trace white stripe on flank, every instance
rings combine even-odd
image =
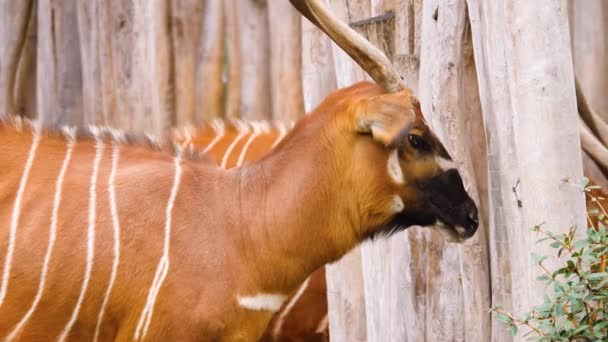
[[[213,140],[209,143],[203,151],[202,153],[206,153],[211,150],[216,143],[224,136],[225,132],[225,123],[220,120],[216,120],[211,123],[211,125],[216,135]]]
[[[146,303],[142,312],[135,331],[134,340],[140,340],[145,338],[150,324],[156,299],[162,285],[167,275],[169,267],[169,255],[170,239],[172,219],[172,212],[175,200],[180,183],[182,170],[179,156],[174,159],[175,172],[173,185],[166,209],[165,234],[164,239],[163,254],[160,260],[152,283],[149,292]]]
[[[109,202],[113,228],[113,237],[114,241],[113,250],[114,256],[111,273],[107,290],[106,290],[99,314],[95,330],[93,342],[96,342],[98,338],[106,308],[115,280],[117,274],[120,257],[120,225],[116,201],[115,186],[115,180],[119,158],[119,146],[117,142],[113,144],[111,171],[108,182]]]
[[[286,135],[288,131],[288,128],[286,123],[283,122],[278,124],[279,134],[278,138],[277,139],[273,144],[271,147],[272,148],[273,148],[282,141],[282,140]]]
[[[256,137],[257,137],[264,131],[263,124],[263,123],[252,122],[251,124],[252,126],[253,132],[248,139],[243,147],[243,148],[240,154],[236,165],[237,167],[242,165],[242,164],[245,160],[246,154],[251,144],[252,144]]]
[[[87,249],[85,271],[84,279],[79,296],[71,317],[58,338],[58,341],[65,341],[72,327],[76,321],[88,287],[92,270],[94,258],[95,235],[97,190],[97,181],[99,169],[104,147],[103,142],[99,139],[98,134],[99,133],[97,128],[91,127],[91,131],[96,139],[95,148],[95,155],[90,183],[89,194],[88,226],[87,233]]]
[[[49,233],[49,240],[43,263],[39,285],[33,302],[27,312],[15,327],[4,340],[8,342],[11,341],[16,337],[26,324],[35,311],[43,295],[50,262],[52,253],[56,239],[56,235],[58,222],[58,213],[62,197],[63,183],[66,172],[71,159],[73,149],[75,142],[73,138],[74,134],[73,131],[70,133],[66,133],[66,136],[71,137],[68,141],[66,153],[56,182]]]
[[[24,191],[27,184],[30,173],[40,140],[39,126],[34,127],[32,142],[28,155],[17,193],[15,199],[10,224],[8,250],[6,255],[2,279],[0,287],[0,306],[1,306],[6,296],[11,269],[15,245],[16,235],[19,222],[21,207],[21,203]]]
[[[310,280],[310,275],[300,287],[296,293],[288,303],[277,319],[272,335],[276,339],[277,339],[281,331],[282,326],[285,319],[293,307],[307,288]]]
[[[221,168],[225,169],[227,165],[228,159],[233,150],[239,141],[247,135],[250,131],[247,125],[242,122],[238,121],[235,121],[235,126],[236,124],[238,134],[225,152],[221,162]]]
[[[327,329],[329,321],[328,320],[328,314],[326,313],[324,317],[320,322],[315,331],[317,333],[322,333]]]

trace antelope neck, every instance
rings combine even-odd
[[[336,176],[332,177],[329,170],[335,169],[332,164],[332,156],[317,140],[315,144],[286,140],[274,153],[258,162],[235,170],[240,176],[240,198],[241,220],[251,224],[242,228],[247,230],[244,252],[255,277],[256,286],[261,290],[268,293],[287,293],[294,289],[313,271],[328,262],[334,261],[356,244],[354,230],[348,227],[348,203],[344,202],[339,194],[340,185]],[[336,232],[335,227],[340,227],[341,233]]]

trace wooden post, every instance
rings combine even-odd
[[[332,56],[331,40],[320,30],[308,20],[302,19],[302,80],[305,111],[308,112],[315,108],[330,92],[336,89],[336,77],[334,69],[334,64]]]
[[[572,225],[585,226],[583,193],[571,187],[559,190],[560,182],[566,178],[574,182],[582,178],[581,157],[574,92],[574,80],[572,67],[565,1],[496,1],[468,0],[480,94],[487,134],[488,152],[488,165],[490,177],[490,218],[489,223],[493,305],[503,305],[506,309],[521,313],[541,300],[543,288],[535,279],[539,273],[531,257],[532,250],[539,255],[552,254],[547,248],[535,243],[536,236],[529,231],[535,225],[545,222],[544,228],[562,232]],[[494,341],[511,341],[510,337],[500,325],[494,324],[492,331]]]
[[[0,0],[0,40],[2,48],[0,50],[0,118],[10,113],[14,113],[25,109],[22,104],[18,103],[15,98],[15,90],[18,89],[18,84],[20,64],[28,61],[23,59],[25,50],[23,49],[28,47],[28,28],[35,23],[36,13],[35,1],[29,0],[20,1],[4,0]],[[22,70],[27,73],[33,74],[33,70]]]
[[[581,82],[582,89],[586,95],[592,108],[598,112],[604,120],[608,122],[608,96],[605,95],[608,88],[608,3],[604,0],[591,0],[579,1],[569,0],[570,28],[573,57],[575,72]]]
[[[79,10],[79,35],[82,48],[82,63],[85,117],[84,123],[106,124],[130,130],[159,134],[174,123],[173,68],[172,64],[168,9],[168,4],[136,0],[121,1],[109,4],[104,0],[93,0],[85,2],[77,2]],[[72,91],[69,96],[78,98],[80,92]],[[53,40],[40,38],[42,44],[48,44]],[[50,107],[41,102],[40,106],[46,110]],[[74,69],[78,70],[78,66],[71,65],[70,73]],[[66,63],[65,58],[59,58],[60,63]],[[50,18],[50,13],[43,14]],[[39,71],[44,74],[44,68]]]
[[[203,12],[207,18],[208,14],[217,15],[211,11],[221,6],[216,1],[210,0],[203,2],[196,0],[171,0],[168,6],[170,25],[170,44],[171,51],[169,56],[173,69],[171,75],[174,86],[175,123],[178,125],[191,124],[197,121],[197,110],[196,101],[199,95],[197,91],[197,65],[202,38]],[[221,20],[219,24],[215,21],[211,27],[216,30],[222,30]],[[210,75],[206,84],[210,89],[214,84]],[[211,45],[215,38],[211,35],[207,38]],[[220,12],[219,19],[223,18]],[[208,24],[206,19],[204,24]]]
[[[429,123],[458,165],[466,188],[480,208],[480,227],[475,236],[463,245],[447,243],[436,233],[431,234],[431,248],[428,253],[429,263],[437,267],[429,268],[427,292],[427,322],[433,322],[426,336],[427,340],[436,341],[459,339],[466,341],[489,341],[491,336],[489,308],[491,304],[489,281],[490,277],[487,234],[485,212],[485,196],[480,196],[475,168],[485,173],[485,150],[473,148],[485,142],[483,126],[476,124],[482,121],[466,3],[462,0],[448,2],[437,0],[425,0],[423,9],[419,90],[422,110]],[[433,250],[433,244],[438,250]]]
[[[37,59],[37,107],[38,116],[45,125],[55,126],[61,124],[83,125],[82,113],[83,109],[82,88],[82,77],[80,47],[80,38],[78,30],[74,29],[78,26],[75,0],[56,2],[48,0],[40,0],[38,4],[38,36]]]
[[[193,43],[200,55],[197,58],[197,75],[195,91],[196,105],[194,123],[198,123],[202,120],[207,120],[224,115],[224,94],[225,90],[224,81],[224,69],[226,62],[225,56],[226,44],[226,2],[221,0],[206,0],[205,5],[203,23],[203,31],[199,38],[199,40]]]
[[[269,64],[269,36],[268,19],[265,2],[253,0],[237,0],[235,9],[237,14],[240,49],[240,81],[241,91],[240,117],[247,120],[271,118],[271,108]]]
[[[302,45],[301,16],[288,1],[270,1],[268,5],[268,16],[270,32],[270,72],[272,91],[271,95],[272,101],[272,118],[277,119],[289,119],[294,120],[303,116],[304,112],[302,82]]]

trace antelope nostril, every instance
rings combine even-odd
[[[470,229],[476,229],[478,226],[479,222],[477,212],[476,210],[471,210],[473,211],[469,211],[466,218],[469,230]]]

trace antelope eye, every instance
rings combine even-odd
[[[414,149],[427,152],[431,150],[429,145],[425,139],[417,135],[411,134],[408,137],[408,139],[410,144]]]

